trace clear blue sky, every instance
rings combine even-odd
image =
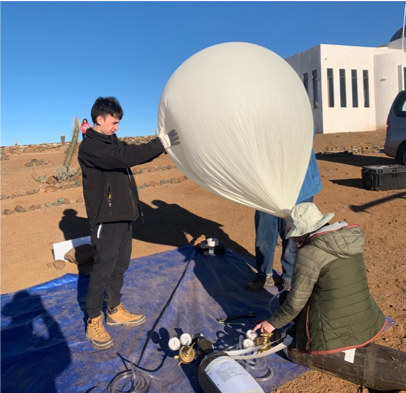
[[[1,146],[58,142],[62,134],[71,139],[75,115],[81,120],[85,117],[91,122],[90,110],[97,96],[116,96],[121,102],[124,112],[118,136],[131,136],[152,135],[157,125],[157,110],[161,94],[172,73],[186,60],[198,51],[215,44],[233,41],[244,41],[264,46],[285,58],[320,44],[334,44],[375,47],[387,43],[403,23],[404,2],[142,2],[80,2],[13,2],[1,2]]]

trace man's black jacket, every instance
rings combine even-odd
[[[161,141],[157,138],[147,143],[139,145],[128,144],[119,140],[115,134],[109,136],[99,133],[91,128],[86,131],[86,137],[80,145],[78,157],[83,177],[83,186],[84,198],[88,217],[92,228],[99,223],[103,222],[134,221],[139,215],[139,200],[135,181],[130,167],[151,161],[165,151]]]

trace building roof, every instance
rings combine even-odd
[[[404,28],[404,27],[402,27],[397,31],[396,31],[394,35],[392,37],[389,42],[391,42],[399,39],[402,38],[402,32]],[[405,31],[404,35],[406,38],[406,27],[405,27]]]

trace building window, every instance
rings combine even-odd
[[[370,104],[369,99],[369,85],[368,70],[363,70],[363,84],[364,102],[364,106],[365,108],[369,108]]]
[[[308,93],[308,73],[304,73],[303,76],[303,81],[304,87],[307,93]]]
[[[340,103],[341,107],[346,107],[346,86],[345,75],[345,71],[344,69],[340,69],[339,71],[340,83]]]
[[[359,107],[358,106],[358,100],[357,81],[357,70],[351,70],[352,89],[352,106],[355,108]]]
[[[329,68],[327,70],[328,92],[329,107],[334,107],[334,95],[333,76],[333,69]]]
[[[318,82],[319,80],[317,76],[317,70],[313,70],[312,73],[313,94],[313,106],[315,109],[319,107],[318,98]]]

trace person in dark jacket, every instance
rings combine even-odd
[[[123,111],[117,99],[113,97],[98,97],[91,110],[91,115],[94,126],[86,130],[86,137],[80,145],[78,157],[83,177],[83,190],[86,209],[91,228],[91,240],[95,249],[93,269],[90,275],[86,304],[88,316],[86,335],[96,349],[107,349],[113,345],[113,341],[104,326],[101,312],[104,300],[107,304],[106,324],[110,326],[125,325],[136,326],[145,322],[145,316],[127,311],[121,302],[121,289],[123,285],[123,277],[129,265],[132,246],[132,222],[137,219],[140,213],[140,207],[136,183],[131,171],[132,166],[148,162],[159,156],[167,149],[179,143],[179,138],[175,129],[167,133],[162,129],[158,137],[145,144],[137,145],[119,141],[115,133],[119,130],[119,123],[123,116]]]
[[[372,297],[369,290],[363,256],[364,233],[358,225],[349,225],[344,222],[337,222],[331,225],[325,225],[335,215],[331,213],[323,215],[313,203],[302,203],[293,207],[289,216],[291,228],[286,236],[295,240],[299,245],[292,280],[292,287],[281,307],[267,320],[255,326],[254,331],[258,330],[262,333],[271,333],[275,329],[281,328],[293,321],[295,322],[296,344],[299,350],[314,354],[329,354],[363,346],[375,339],[383,330],[386,324],[386,318]]]

